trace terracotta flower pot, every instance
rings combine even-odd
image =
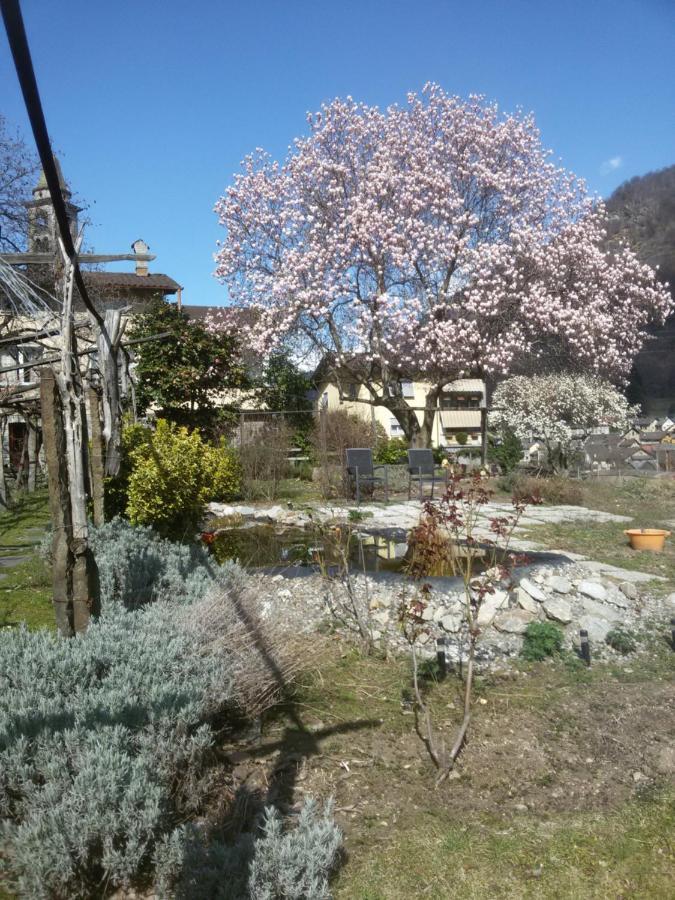
[[[665,539],[671,535],[671,532],[663,529],[630,529],[623,532],[629,539],[632,549],[637,550],[662,551],[664,547]]]

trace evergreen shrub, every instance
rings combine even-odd
[[[0,633],[0,875],[13,894],[34,899],[104,897],[118,889],[149,886],[153,878],[152,869],[181,823],[197,812],[207,787],[215,724],[231,731],[242,721],[272,705],[297,665],[286,634],[274,619],[258,620],[243,589],[244,577],[235,565],[213,566],[202,549],[169,544],[147,528],[135,528],[119,520],[94,530],[92,541],[102,582],[102,615],[82,634],[67,640],[47,631],[5,630]],[[220,871],[222,882],[230,880],[228,871]]]
[[[312,798],[307,798],[294,827],[285,828],[275,807],[266,807],[258,838],[245,834],[233,845],[228,845],[217,839],[205,837],[192,827],[179,827],[159,845],[156,854],[156,889],[159,897],[182,900],[330,900],[329,878],[339,863],[343,835],[333,819],[331,801],[321,810]]]
[[[128,495],[126,513],[132,524],[151,525],[163,536],[184,540],[192,538],[204,513],[205,504],[217,495],[220,500],[231,499],[239,493],[241,478],[235,455],[223,446],[215,448],[204,444],[199,433],[160,419],[147,439],[140,442],[129,453],[131,471],[128,480]]]

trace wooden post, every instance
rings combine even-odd
[[[60,405],[60,397],[52,368],[44,368],[41,373],[40,393],[44,451],[48,478],[49,502],[53,533],[52,544],[52,564],[53,598],[57,627],[62,636],[72,636],[74,632],[72,597],[72,561],[69,545],[69,537],[72,533],[65,449],[66,444]]]
[[[485,466],[487,462],[487,409],[482,407],[481,412],[481,465]]]
[[[27,443],[27,490],[34,493],[37,483],[38,453],[38,428],[36,418],[32,415],[26,415],[27,433],[26,439]]]
[[[90,386],[88,390],[89,434],[92,446],[91,459],[91,482],[93,517],[94,526],[101,526],[105,520],[104,503],[104,461],[103,438],[101,426],[99,397],[96,389]]]
[[[7,509],[8,502],[7,493],[7,484],[5,474],[5,453],[4,444],[7,425],[7,419],[5,415],[0,418],[0,504]]]

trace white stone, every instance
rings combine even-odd
[[[569,624],[572,620],[571,605],[566,601],[555,597],[551,597],[546,600],[543,605],[544,610],[548,618],[561,622],[563,624]]]
[[[625,597],[631,600],[635,600],[639,599],[639,590],[634,582],[627,581],[623,581],[619,586],[619,590],[623,593]]]
[[[291,599],[292,595],[292,591],[288,589],[284,589],[277,592],[277,597],[283,600],[287,600]]]
[[[670,605],[670,606],[674,611],[675,609],[675,592],[673,593],[672,593],[667,597],[665,601],[666,605]]]
[[[517,604],[524,610],[536,615],[540,608],[538,603],[524,590],[520,586],[515,591]]]
[[[579,628],[587,631],[590,641],[600,643],[605,641],[606,636],[613,626],[611,622],[606,619],[590,615],[584,615],[579,620]]]
[[[434,615],[434,610],[432,606],[426,606],[422,612],[421,617],[423,621],[433,621]]]
[[[623,593],[615,589],[611,589],[607,595],[607,602],[623,609],[628,609],[630,605],[629,601]]]
[[[522,578],[520,582],[520,587],[528,593],[531,597],[539,602],[544,602],[546,599],[546,594],[528,578]]]
[[[587,581],[581,581],[578,586],[578,592],[586,596],[596,600],[603,601],[607,599],[607,591],[603,585],[595,582]]]
[[[455,633],[459,631],[463,621],[461,616],[444,615],[440,621],[440,625],[445,631]]]
[[[268,519],[272,521],[276,521],[283,518],[287,513],[289,511],[278,505],[255,512],[255,519]]]
[[[494,627],[501,632],[516,634],[521,634],[525,632],[528,624],[536,618],[534,614],[524,609],[514,609],[512,610],[505,610],[497,614],[494,620]]]
[[[581,603],[584,613],[590,617],[606,619],[611,622],[618,622],[622,617],[618,610],[611,606],[597,602],[589,598],[582,598]]]
[[[376,622],[381,625],[385,626],[389,623],[390,615],[388,610],[382,610],[373,614],[372,618]]]
[[[567,578],[556,575],[550,578],[549,585],[554,592],[562,594],[568,594],[571,590],[572,586],[570,582]]]
[[[497,611],[507,605],[508,601],[508,593],[505,591],[496,591],[492,594],[487,594],[484,599],[479,610],[477,618],[477,624],[484,627],[491,624]]]

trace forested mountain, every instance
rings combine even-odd
[[[618,187],[606,202],[610,218],[610,240],[623,239],[632,247],[643,261],[658,269],[659,279],[669,282],[671,290],[675,296],[675,165],[631,179]],[[641,403],[646,412],[656,414],[675,413],[675,315],[672,315],[664,327],[652,330],[655,337],[637,357],[631,387],[632,398]]]

